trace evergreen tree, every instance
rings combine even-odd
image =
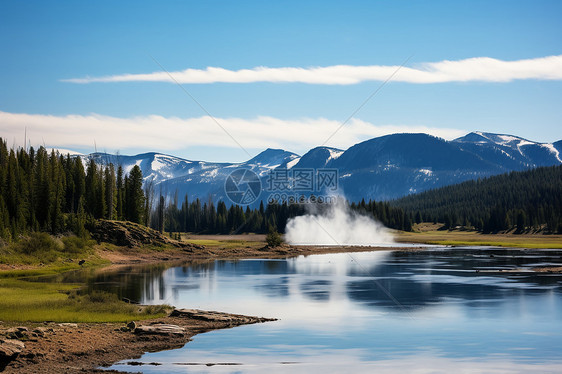
[[[104,177],[104,189],[106,206],[107,206],[106,218],[110,220],[116,219],[117,215],[117,193],[115,171],[113,164],[110,163],[108,167],[105,168]]]
[[[128,179],[126,195],[127,204],[127,219],[133,222],[141,223],[144,215],[143,209],[144,207],[145,199],[142,187],[143,180],[142,177],[142,172],[139,166],[135,165],[129,174]]]
[[[123,169],[121,165],[119,165],[117,170],[116,189],[117,193],[116,200],[116,215],[118,220],[123,220],[125,217],[124,208],[125,194],[125,190],[123,176]]]

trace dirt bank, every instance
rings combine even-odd
[[[148,251],[132,248],[121,248],[119,251],[102,249],[98,251],[99,256],[110,261],[114,265],[151,264],[149,263],[172,262],[177,262],[181,261],[190,262],[205,260],[214,260],[219,259],[224,260],[246,258],[286,258],[304,255],[304,256],[318,254],[373,251],[384,250],[402,250],[407,251],[424,249],[423,247],[414,245],[407,247],[394,248],[388,247],[331,246],[297,246],[283,245],[271,248],[261,244],[260,246],[250,245],[243,247],[208,247],[197,249],[184,250],[178,249],[170,249],[162,252]]]
[[[273,319],[243,316],[225,313],[188,310],[183,312],[173,313],[170,316],[149,321],[143,321],[136,326],[128,327],[124,324],[105,323],[101,324],[90,324],[86,323],[70,324],[44,323],[40,324],[12,325],[3,324],[0,328],[0,335],[16,338],[24,343],[25,347],[18,357],[4,368],[6,373],[42,373],[46,374],[71,373],[95,373],[104,372],[98,367],[107,367],[120,360],[140,358],[143,353],[180,348],[190,341],[194,335],[217,329],[228,328],[241,325],[273,321]],[[148,326],[147,330],[156,329],[164,324],[177,326],[180,332],[173,330],[165,335],[141,333],[141,326]]]

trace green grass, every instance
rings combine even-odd
[[[194,244],[207,246],[216,247],[221,245],[221,241],[217,240],[203,239],[184,239],[184,241],[190,243]]]
[[[35,322],[51,321],[58,322],[124,322],[166,316],[169,306],[153,306],[145,307],[122,302],[114,294],[98,292],[88,295],[78,295],[79,285],[59,284],[54,283],[32,282],[14,278],[2,278],[0,282],[0,320],[24,322],[24,321]]]
[[[41,322],[45,321],[64,322],[123,322],[161,317],[167,314],[169,306],[142,306],[124,303],[115,294],[95,292],[90,295],[80,295],[81,284],[64,284],[33,281],[33,278],[58,274],[79,269],[100,267],[110,262],[95,255],[93,248],[96,243],[90,240],[74,237],[55,238],[43,233],[35,233],[11,245],[0,248],[0,263],[4,263],[20,265],[20,269],[0,271],[0,320],[19,322]],[[87,260],[81,267],[78,263],[79,259]]]
[[[558,235],[526,235],[504,234],[483,234],[472,231],[448,231],[444,230],[440,231],[434,230],[422,232],[397,232],[397,241],[407,243],[418,243],[457,246],[489,246],[515,248],[546,249],[562,249],[562,236]]]
[[[68,236],[60,238],[56,238],[46,233],[36,232],[28,235],[15,242],[5,245],[0,246],[0,264],[39,265],[48,264],[71,259],[83,258],[92,254],[95,241],[74,236]]]
[[[12,278],[27,277],[40,276],[53,275],[75,270],[87,268],[94,268],[110,264],[109,260],[102,259],[96,256],[88,256],[85,263],[82,267],[76,262],[62,262],[60,261],[43,266],[26,269],[17,269],[0,271],[0,279],[7,278]]]
[[[263,242],[254,241],[238,240],[234,239],[230,240],[225,240],[203,239],[184,239],[185,242],[204,246],[214,248],[223,248],[227,249],[252,247],[263,246]]]

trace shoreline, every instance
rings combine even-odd
[[[5,368],[5,373],[16,373],[29,374],[41,372],[45,374],[68,373],[116,373],[120,371],[98,369],[102,367],[108,367],[120,361],[138,359],[145,353],[181,348],[192,339],[195,335],[219,329],[230,328],[243,325],[276,321],[268,318],[246,316],[217,312],[198,311],[192,315],[170,315],[166,317],[142,321],[135,330],[122,323],[54,323],[50,322],[18,325],[14,325],[13,330],[20,328],[22,335],[27,337],[23,340],[25,348],[20,355]],[[155,328],[172,325],[184,331],[180,333],[151,334],[138,332],[140,327]]]
[[[122,360],[139,358],[146,352],[150,352],[181,348],[196,335],[214,330],[234,327],[247,324],[275,321],[274,318],[255,317],[219,312],[199,312],[216,315],[216,319],[205,320],[200,318],[169,316],[144,320],[136,323],[145,326],[152,326],[164,324],[175,325],[186,330],[184,335],[138,335],[131,331],[126,331],[126,323],[70,323],[40,322],[0,322],[0,336],[6,336],[11,331],[21,330],[22,338],[16,338],[24,343],[25,347],[17,357],[7,364],[4,373],[34,373],[41,372],[45,374],[58,373],[96,373],[119,372],[97,369],[101,367],[108,367]],[[110,271],[127,266],[166,264],[171,266],[192,264],[209,261],[260,258],[276,259],[321,254],[353,252],[367,252],[385,250],[423,250],[423,247],[414,245],[408,248],[376,247],[355,247],[351,246],[337,247],[292,246],[286,245],[270,248],[259,243],[241,248],[208,247],[188,250],[175,248],[170,248],[163,251],[152,251],[139,248],[120,248],[116,250],[98,249],[97,254],[101,259],[108,261],[109,265],[98,267],[97,272]]]
[[[120,361],[137,359],[145,353],[180,348],[190,341],[195,335],[214,330],[233,327],[251,323],[259,323],[276,320],[260,317],[252,317],[219,312],[198,312],[214,314],[218,319],[205,320],[198,318],[170,316],[140,321],[140,325],[151,326],[162,324],[176,325],[186,330],[184,335],[138,335],[126,330],[126,323],[89,323],[63,324],[51,322],[35,323],[7,322],[0,323],[0,336],[17,327],[27,328],[26,339],[22,339],[25,347],[18,357],[8,364],[5,373],[31,373],[42,372],[46,374],[63,372],[70,373],[88,373],[119,372],[98,369],[98,367],[108,367]],[[326,246],[292,246],[286,245],[270,248],[259,242],[253,242],[245,246],[209,247],[190,249],[171,248],[161,251],[153,251],[140,248],[120,248],[116,250],[98,249],[97,256],[111,264],[99,267],[97,271],[111,271],[125,266],[167,264],[171,266],[192,264],[209,261],[260,258],[274,259],[321,254],[356,252],[368,252],[388,250],[401,251],[423,251],[429,247],[415,243],[410,246],[390,247]],[[535,269],[538,272],[557,272],[561,269]]]

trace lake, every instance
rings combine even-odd
[[[168,303],[180,308],[195,308],[278,318],[279,321],[220,330],[198,335],[181,349],[146,354],[135,362],[145,364],[132,366],[128,361],[119,362],[109,369],[148,373],[343,373],[452,372],[562,372],[562,275],[530,272],[533,266],[562,266],[562,250],[522,250],[466,247],[462,248],[429,248],[422,251],[383,251],[303,256],[292,259],[221,261],[182,267],[134,267],[115,273],[105,273],[92,276],[89,281],[89,288],[110,290],[145,304]]]

